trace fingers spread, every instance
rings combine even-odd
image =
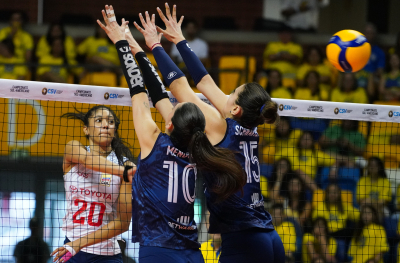
[[[151,21],[148,11],[145,12],[146,19],[146,23],[149,24],[151,23]]]
[[[147,25],[141,13],[140,12],[139,17],[140,19],[143,27],[146,29],[147,27]]]
[[[106,25],[110,25],[109,24],[108,18],[105,11],[103,10],[102,9],[102,13],[104,21]]]
[[[106,26],[104,26],[100,20],[97,20],[97,22],[102,29],[106,31]]]
[[[164,23],[168,22],[168,20],[164,15],[162,11],[158,6],[157,8],[157,12],[158,12],[160,17],[163,21]]]
[[[134,24],[138,31],[142,33],[143,34],[144,33],[144,29],[141,27],[135,22],[134,23]]]
[[[182,24],[184,19],[184,15],[183,17],[182,15],[178,23],[180,27]]]
[[[173,17],[174,21],[177,21],[176,16],[176,5],[174,5],[173,8],[172,19]]]
[[[168,3],[165,3],[166,13],[166,17],[167,15],[168,19],[172,19],[170,9]]]
[[[155,14],[153,14],[151,20],[151,21],[154,27],[155,25]]]

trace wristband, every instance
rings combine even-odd
[[[154,43],[150,49],[149,47],[150,51],[152,51],[155,45],[159,44],[161,45],[161,43],[155,43],[155,44]]]
[[[132,97],[137,94],[143,92],[147,93],[145,88],[143,78],[133,56],[127,40],[120,40],[115,44],[121,65],[122,70],[129,87],[130,95]]]
[[[123,179],[125,182],[129,182],[128,175],[127,176],[128,170],[129,170],[133,168],[133,166],[127,166],[129,165],[125,166],[124,165]]]
[[[141,69],[145,84],[151,100],[154,106],[156,106],[157,102],[161,100],[169,97],[164,85],[159,76],[155,68],[151,63],[144,52],[138,52],[135,56],[136,60],[139,65],[140,69]]]
[[[208,73],[204,66],[200,60],[197,56],[192,50],[186,40],[184,40],[179,42],[176,46],[190,74],[196,85],[199,83],[204,76],[208,75]]]
[[[165,51],[162,47],[155,47],[152,51],[157,63],[159,69],[162,74],[167,85],[168,87],[175,80],[177,79],[185,76],[183,73],[172,60]]]
[[[71,246],[64,244],[63,247],[70,252],[72,256],[75,256],[76,254],[76,252]]]

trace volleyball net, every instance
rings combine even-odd
[[[272,214],[274,224],[284,243],[288,262],[313,262],[319,259],[326,263],[332,256],[344,261],[365,262],[380,255],[385,262],[395,262],[397,258],[397,231],[400,194],[398,188],[400,181],[400,107],[395,105],[358,104],[280,99],[273,99],[278,103],[281,119],[277,125],[263,125],[258,128],[260,143],[258,149],[249,149],[259,152],[260,182],[266,209]],[[59,117],[68,112],[80,111],[85,112],[95,105],[106,105],[115,111],[120,120],[119,135],[129,146],[136,162],[140,149],[132,119],[129,89],[106,87],[10,80],[0,80],[0,262],[14,262],[14,256],[21,251],[17,244],[31,236],[29,223],[33,217],[37,220],[38,236],[44,240],[51,251],[63,244],[66,234],[61,228],[67,207],[63,176],[62,162],[65,146],[68,141],[77,140],[84,145],[88,144],[80,122]],[[195,205],[195,220],[198,224],[199,236],[206,262],[218,256],[219,237],[207,234],[208,218],[203,194],[202,183],[197,182]],[[138,261],[138,244],[131,243],[131,231],[126,231],[121,237],[126,240],[126,255]],[[83,195],[108,197],[107,193],[95,193],[89,189],[76,189],[71,186],[71,191],[78,191]],[[161,115],[152,107],[152,114],[160,129],[164,132],[164,125]],[[100,177],[100,184],[109,185],[109,176]],[[98,225],[100,218],[91,218],[90,225]],[[86,204],[88,212],[98,208],[90,208],[91,204]],[[170,94],[171,103],[176,104],[176,99]],[[200,94],[203,100],[208,101]]]

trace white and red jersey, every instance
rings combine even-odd
[[[67,238],[72,241],[95,231],[107,224],[117,216],[117,201],[119,194],[121,183],[121,177],[94,171],[86,168],[83,165],[79,164],[71,168],[69,172],[64,175],[64,184],[66,193],[67,207],[67,212],[63,222],[62,228],[65,233]],[[121,253],[117,240],[121,238],[117,236],[97,244],[83,248],[81,251],[93,254],[102,255],[113,255]],[[113,150],[106,159],[117,164],[119,163],[117,157]],[[88,145],[86,149],[90,152]]]

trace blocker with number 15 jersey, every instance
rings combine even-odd
[[[86,168],[79,163],[64,175],[64,184],[66,193],[67,205],[67,212],[63,222],[62,228],[65,233],[67,238],[72,241],[95,231],[107,224],[117,216],[117,202],[120,190],[121,182],[120,177],[91,170]],[[117,240],[120,237],[114,237],[105,241],[84,248],[80,251],[98,255],[113,255],[121,253]],[[113,150],[106,159],[117,164],[119,163],[117,157]],[[90,152],[88,145],[86,149]]]
[[[223,233],[234,232],[252,228],[274,229],[272,223],[270,214],[265,211],[263,198],[260,188],[260,168],[258,156],[258,150],[259,136],[257,132],[257,126],[253,129],[247,129],[243,127],[234,119],[226,118],[227,128],[226,133],[223,139],[216,147],[222,147],[233,151],[236,158],[242,166],[247,177],[247,182],[243,189],[243,197],[240,191],[221,202],[217,202],[217,196],[209,190],[213,187],[214,182],[208,178],[214,178],[211,176],[204,177],[205,181],[206,189],[205,193],[207,201],[207,206],[210,213],[210,222],[209,233]]]
[[[133,179],[132,190],[133,205],[132,210],[132,221],[133,227],[132,238],[132,242],[140,242],[140,245],[145,246],[161,247],[175,249],[197,249],[201,246],[197,241],[197,228],[194,218],[195,184],[197,171],[195,165],[189,162],[189,154],[183,149],[176,148],[167,134],[160,133],[150,153],[147,157],[142,159],[139,154],[136,173]]]

